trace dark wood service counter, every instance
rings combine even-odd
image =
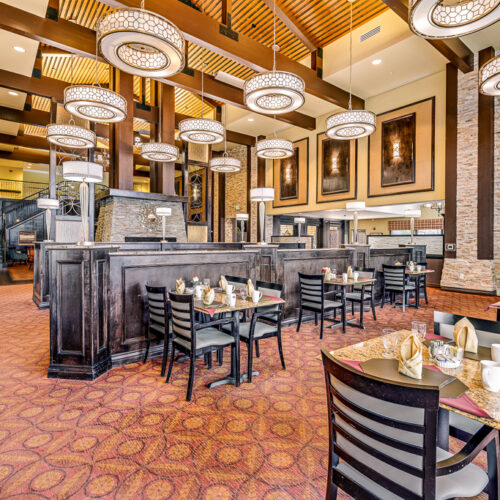
[[[285,284],[285,320],[287,324],[295,322],[299,302],[298,291],[298,272],[320,274],[323,267],[336,268],[338,273],[345,272],[349,265],[362,265],[380,269],[383,263],[407,262],[414,259],[415,248],[406,248],[371,250],[367,247],[352,247],[340,249],[279,249],[274,245],[265,245],[217,244],[147,243],[97,244],[91,247],[44,243],[37,246],[38,269],[34,283],[34,294],[45,298],[50,303],[50,363],[48,376],[92,380],[111,368],[142,359],[145,351],[145,314],[146,300],[145,287],[147,283],[175,288],[175,280],[181,277],[188,283],[194,275],[210,279],[212,286],[217,284],[221,274],[249,277],[253,280],[275,281]],[[150,356],[155,357],[162,353],[163,339],[152,340]]]

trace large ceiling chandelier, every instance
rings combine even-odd
[[[179,123],[179,137],[183,140],[187,142],[202,144],[213,144],[223,142],[225,135],[225,129],[221,122],[211,119],[204,118],[204,68],[207,63],[202,63],[202,74],[201,109],[201,118],[190,118],[183,120]]]
[[[496,96],[500,96],[500,55],[491,59],[481,66],[479,73],[479,88],[480,92],[487,95]]]
[[[460,0],[449,2],[441,0],[409,0],[409,24],[412,31],[419,36],[426,38],[445,38],[462,36],[482,29],[499,20],[500,14],[500,0]]]
[[[334,114],[327,119],[326,124],[326,132],[327,136],[333,139],[344,140],[357,139],[372,134],[376,128],[376,117],[374,113],[366,110],[352,110],[352,5],[355,0],[348,0],[350,3],[350,29],[349,36],[350,50],[349,73],[349,95],[348,110]]]
[[[141,156],[146,159],[150,161],[167,162],[172,162],[177,160],[179,155],[178,147],[167,143],[153,142],[147,143],[141,143]]]
[[[272,71],[258,74],[248,79],[244,85],[244,100],[247,107],[256,112],[266,114],[280,114],[293,111],[301,107],[304,103],[305,82],[301,77],[289,72],[276,70],[276,52],[280,49],[276,42],[276,15],[275,11],[276,7],[274,0],[273,5],[273,66]]]
[[[173,75],[179,72],[184,68],[185,42],[182,33],[172,22],[153,12],[144,10],[144,0],[142,0],[140,9],[127,7],[116,9],[98,22],[96,29],[96,35],[100,50],[103,56],[110,64],[123,71],[144,77],[165,77]]]
[[[96,144],[96,134],[91,130],[75,125],[72,119],[69,124],[51,124],[47,125],[47,130],[46,137],[49,142],[61,147],[77,149],[94,148]]]

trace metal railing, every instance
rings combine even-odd
[[[23,199],[35,193],[39,192],[48,186],[48,183],[43,183],[26,181],[5,179],[0,179],[0,198],[6,199],[19,200]]]

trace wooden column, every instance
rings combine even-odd
[[[445,258],[453,259],[456,258],[457,208],[457,113],[458,87],[458,70],[453,64],[448,63],[446,67],[446,113],[445,136],[445,206],[444,229],[445,251]],[[454,250],[446,250],[447,244],[454,244]]]
[[[247,241],[250,242],[251,240],[251,234],[252,212],[252,203],[250,199],[250,191],[252,187],[252,179],[251,162],[252,158],[251,153],[251,146],[247,146],[247,184],[246,182],[247,188],[247,212],[249,217],[247,223]]]
[[[57,155],[56,146],[50,143],[49,158],[49,198],[53,199],[57,199],[57,181],[56,177],[57,169]],[[51,234],[47,234],[47,239],[54,241],[56,240],[56,210],[50,210],[49,212],[51,219]],[[50,116],[51,123],[57,123],[57,103],[55,99],[51,99]]]
[[[315,51],[311,52],[311,69],[312,69],[317,72],[316,73],[319,78],[323,78],[323,52],[322,48],[317,48]]]
[[[478,202],[478,211],[477,236],[478,248],[477,259],[492,260],[494,256],[494,133],[494,97],[482,94],[478,92],[478,192],[477,196]],[[496,54],[492,46],[480,51],[478,55],[478,66],[480,67]]]
[[[95,237],[95,183],[89,183],[89,212],[88,216],[89,232],[88,241],[93,242]],[[95,161],[95,148],[90,148],[88,151],[88,159],[91,163]],[[95,132],[95,122],[89,122],[89,129]]]
[[[155,193],[159,193],[161,189],[158,184],[158,171],[162,165],[155,162],[150,162],[150,192]],[[151,104],[159,108],[160,105],[158,95],[158,90],[159,82],[151,80]],[[159,138],[159,126],[158,121],[154,123],[150,123],[150,141],[157,141]]]
[[[159,84],[160,102],[159,115],[160,141],[170,144],[175,144],[175,87],[164,84]],[[158,174],[158,182],[157,186],[160,193],[168,195],[175,195],[175,162],[169,162],[167,163],[159,163]]]
[[[186,142],[182,142],[182,152],[183,156],[182,169],[182,190],[178,195],[190,198],[189,197],[189,144]],[[188,213],[190,200],[189,202],[183,203],[184,215],[184,219],[187,225],[188,217]],[[175,178],[175,171],[174,176]]]
[[[217,173],[218,179],[218,213],[219,221],[218,219],[219,235],[219,242],[225,242],[225,222],[226,218],[225,201],[226,181],[225,174],[221,173]]]
[[[265,187],[266,162],[266,160],[261,158],[257,158],[257,187]],[[259,241],[260,229],[260,218],[257,214],[257,241]],[[257,140],[260,141],[266,138],[263,136],[258,136]]]
[[[133,148],[133,141],[134,137],[133,130],[134,97],[133,90],[133,75],[120,71],[115,68],[111,68],[110,72],[111,80],[111,88],[123,96],[127,102],[127,117],[124,121],[110,125],[110,154],[112,167],[110,173],[110,188],[126,190],[133,190],[133,175],[134,171]]]

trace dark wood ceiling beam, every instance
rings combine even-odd
[[[230,29],[231,29],[232,23],[232,7],[233,3],[232,0],[222,0],[221,3],[221,17],[222,23]]]
[[[276,2],[275,11],[276,15],[289,30],[312,52],[313,52],[317,49],[319,44],[303,25],[290,9],[279,0],[275,0]],[[273,0],[261,0],[272,10],[273,10]]]
[[[44,19],[8,5],[3,5],[0,20],[0,27],[53,46],[65,51],[89,57],[94,57],[95,49],[95,32],[60,18],[57,22],[48,19]],[[215,80],[211,75],[205,75],[205,94],[213,99],[246,109],[244,102],[242,90]],[[160,81],[167,84],[180,87],[196,94],[201,94],[201,71],[192,70],[192,76],[185,73],[181,73]],[[315,118],[296,112],[276,116],[278,120],[309,130],[313,130],[317,127]],[[62,91],[68,85],[60,80],[61,96],[56,97],[57,101],[62,101]],[[48,91],[42,86],[39,91],[34,93],[48,97]],[[324,92],[337,88],[325,82]],[[8,82],[15,87],[18,74]],[[183,4],[175,0],[179,7],[186,8]],[[188,14],[197,11],[188,7]],[[304,70],[311,71],[304,66],[299,64]],[[266,48],[258,44],[261,51]],[[209,17],[200,14],[208,21]],[[3,86],[9,86],[1,80]],[[289,70],[291,69],[283,67],[280,69]],[[296,64],[292,61],[288,60],[292,64]],[[226,36],[220,35],[227,40]]]
[[[468,73],[474,69],[473,64],[473,52],[458,38],[449,38],[447,39],[426,39],[426,41],[434,47],[450,62],[464,73]],[[402,19],[408,23],[408,5],[406,0],[381,0]]]

